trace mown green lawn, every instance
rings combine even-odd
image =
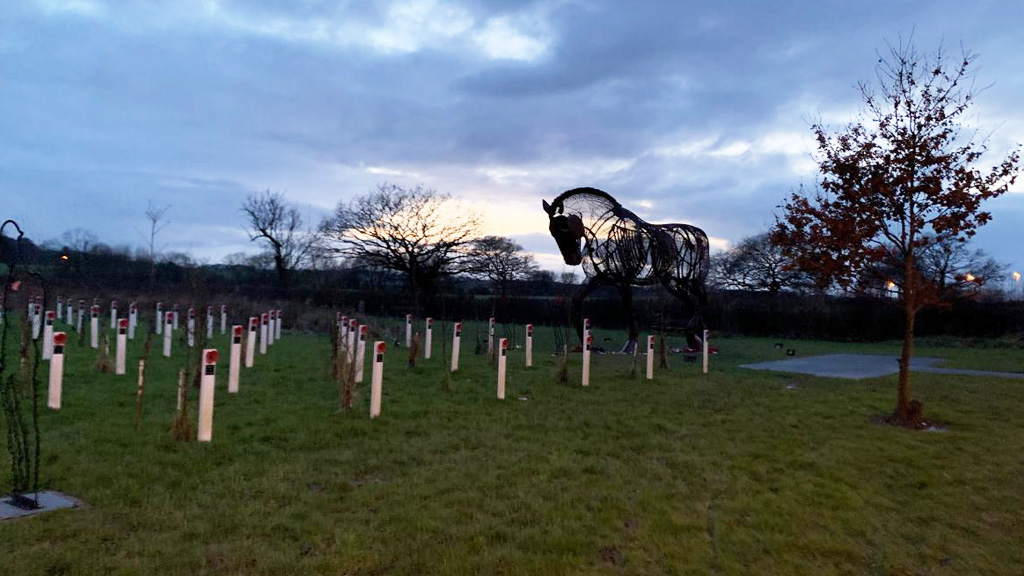
[[[914,432],[870,423],[872,417],[892,411],[895,377],[855,382],[743,370],[737,364],[781,357],[770,339],[723,339],[708,375],[677,357],[651,383],[631,376],[629,358],[597,355],[590,388],[578,387],[580,357],[572,358],[569,387],[556,384],[550,329],[538,328],[537,368],[525,370],[521,350],[510,351],[508,401],[495,400],[495,369],[464,340],[462,369],[445,392],[439,330],[432,360],[406,370],[404,350],[388,349],[382,418],[368,419],[369,386],[360,388],[354,411],[338,414],[338,392],[328,377],[329,345],[327,337],[289,333],[243,375],[240,395],[226,394],[226,347],[222,349],[212,444],[176,443],[170,439],[180,352],[173,359],[151,358],[142,431],[134,430],[135,379],[94,372],[92,350],[71,345],[62,411],[44,413],[42,486],[78,497],[88,506],[0,524],[0,574],[896,574],[1020,574],[1024,561],[1024,381],[917,374],[913,394],[924,402],[926,418],[951,423],[944,432]],[[960,367],[1024,370],[1021,349],[920,349],[919,353],[954,358]],[[897,353],[896,344],[863,345],[786,341],[802,355],[847,351]]]

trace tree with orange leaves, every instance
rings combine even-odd
[[[936,242],[965,242],[992,217],[980,208],[983,202],[1007,192],[1017,175],[1019,156],[1017,148],[988,170],[977,167],[989,145],[963,126],[964,117],[978,93],[972,84],[974,55],[965,52],[952,62],[941,48],[928,56],[917,52],[911,42],[899,42],[878,60],[875,83],[862,82],[858,85],[866,107],[859,118],[840,131],[832,133],[820,121],[813,126],[819,154],[820,186],[813,195],[800,190],[792,194],[781,208],[772,237],[794,261],[795,266],[814,275],[820,285],[852,290],[865,289],[858,283],[862,270],[882,262],[898,262],[902,269],[897,285],[905,315],[904,341],[900,358],[897,401],[891,423],[904,426],[921,427],[921,403],[910,398],[909,365],[913,353],[915,316],[921,308],[938,301],[938,289],[922,271],[922,255]]]

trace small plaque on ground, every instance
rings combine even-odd
[[[83,504],[76,498],[54,491],[43,491],[38,493],[38,500],[34,492],[23,495],[27,500],[38,501],[39,507],[34,509],[26,509],[13,504],[10,495],[4,496],[0,501],[0,521],[8,520],[31,516],[54,510],[79,507]]]

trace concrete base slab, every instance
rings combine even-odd
[[[898,373],[899,368],[897,356],[852,354],[833,354],[828,355],[782,360],[743,365],[739,367],[751,369],[796,373],[835,378],[854,379],[874,378]],[[1024,373],[991,372],[972,370],[950,369],[936,367],[944,361],[940,358],[924,357],[916,357],[911,360],[910,371],[943,374],[987,376],[1024,379]]]
[[[0,521],[31,516],[54,510],[79,507],[82,503],[76,498],[54,491],[43,491],[38,493],[38,500],[39,508],[30,510],[20,508],[11,504],[9,495],[0,499]],[[35,500],[35,493],[24,494],[29,499]]]

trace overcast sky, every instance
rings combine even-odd
[[[819,118],[838,129],[861,109],[857,80],[873,78],[878,51],[912,34],[918,49],[932,51],[942,43],[956,54],[962,45],[979,55],[977,85],[988,86],[979,96],[969,120],[990,134],[990,164],[1024,140],[1024,1],[926,0],[767,2],[404,0],[378,2],[297,0],[104,2],[97,0],[3,0],[0,4],[0,216],[17,218],[32,239],[52,239],[73,228],[87,229],[109,244],[141,245],[148,201],[171,205],[161,245],[216,263],[227,253],[257,250],[244,233],[239,208],[248,193],[266,189],[283,192],[315,223],[337,204],[385,182],[429,187],[456,195],[485,211],[488,232],[514,236],[552,270],[563,270],[540,201],[577,186],[598,186],[651,222],[688,222],[705,228],[717,250],[766,229],[785,194],[816,179],[809,123]],[[975,244],[1018,269],[1024,264],[1019,240],[1024,230],[1024,179],[1012,192],[989,204],[995,221],[980,232]]]

